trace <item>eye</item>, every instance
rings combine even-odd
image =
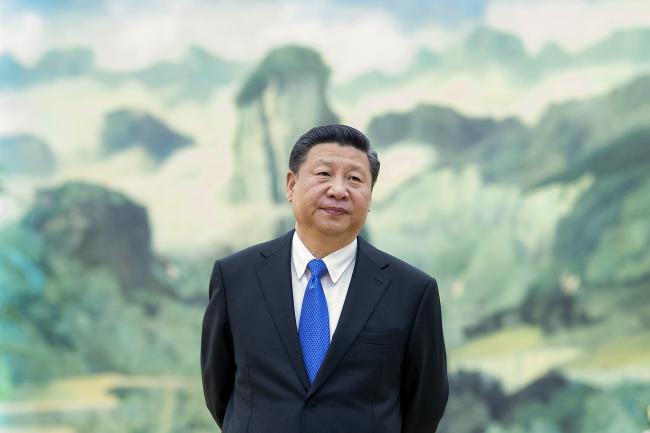
[[[329,176],[329,172],[325,171],[321,171],[316,174],[319,176]]]
[[[349,179],[356,182],[361,182],[361,179],[359,177],[355,176],[350,176]]]

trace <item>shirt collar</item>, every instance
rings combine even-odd
[[[336,284],[346,269],[355,260],[357,249],[357,237],[354,240],[342,248],[336,251],[331,253],[322,259],[326,264],[331,281]],[[315,258],[311,252],[307,248],[299,237],[296,231],[294,232],[292,242],[292,261],[299,279],[305,274],[309,261]]]

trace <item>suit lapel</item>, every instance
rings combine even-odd
[[[332,339],[329,349],[316,377],[309,390],[307,397],[311,396],[322,384],[333,371],[345,354],[367,321],[384,292],[391,278],[390,274],[380,268],[387,266],[381,260],[377,260],[375,249],[359,237],[357,255],[354,269],[339,321]]]
[[[309,389],[309,382],[305,368],[295,322],[295,314],[293,306],[293,298],[290,259],[291,261],[291,247],[292,231],[271,244],[261,253],[266,259],[255,265],[258,280],[275,325],[289,358],[305,389]]]

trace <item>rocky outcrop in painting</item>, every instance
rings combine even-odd
[[[149,287],[152,281],[151,268],[153,257],[151,245],[151,232],[146,209],[132,201],[124,195],[97,185],[80,182],[70,182],[52,189],[41,190],[37,193],[33,208],[23,217],[22,224],[32,230],[41,234],[45,247],[52,251],[49,255],[72,257],[89,266],[106,266],[116,274],[123,288]]]
[[[299,136],[313,126],[334,123],[338,119],[328,106],[326,97],[329,69],[323,62],[319,54],[311,49],[297,46],[288,46],[273,50],[263,59],[244,84],[237,97],[238,121],[234,145],[235,166],[231,189],[231,197],[234,202],[278,203],[284,201],[284,176],[291,147]]]
[[[56,164],[55,156],[47,142],[38,137],[28,134],[9,135],[0,138],[0,173],[40,176],[52,174],[55,170]]]
[[[163,161],[180,148],[190,145],[193,141],[190,137],[174,131],[163,122],[148,113],[129,109],[121,109],[107,113],[102,133],[102,146],[105,154],[111,154],[138,146],[142,147],[153,160],[159,163]]]

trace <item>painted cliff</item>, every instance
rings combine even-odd
[[[328,106],[326,99],[329,69],[323,62],[319,54],[311,49],[298,46],[287,46],[271,50],[250,75],[237,95],[238,123],[234,141],[234,172],[230,191],[232,200],[237,203],[284,203],[284,175],[288,167],[288,157],[295,140],[308,129],[314,126],[337,122],[337,117]]]

